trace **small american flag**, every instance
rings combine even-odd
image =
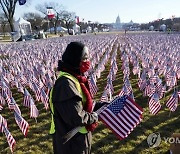
[[[37,102],[38,101],[40,101],[41,97],[41,91],[37,84],[36,83],[32,83],[32,88],[35,94]]]
[[[176,110],[178,103],[178,95],[177,91],[175,92],[174,92],[170,98],[168,100],[166,104],[166,105],[170,110],[174,112]]]
[[[151,113],[155,115],[156,114],[160,111],[161,107],[161,106],[158,95],[156,92],[154,95],[153,93],[153,95],[149,101],[149,109]]]
[[[129,85],[127,88],[127,85],[124,85],[119,94],[118,93],[119,96],[130,95],[132,93],[132,89]]]
[[[3,108],[3,107],[0,103],[0,112]]]
[[[8,88],[10,87],[3,87],[2,90],[2,94],[4,97],[5,93],[8,95],[8,97],[12,97],[12,93],[10,89]]]
[[[179,99],[180,101],[180,90],[178,93]]]
[[[97,92],[98,88],[97,87],[96,82],[93,75],[91,75],[88,81],[89,82],[89,86],[92,97],[94,97],[94,96]]]
[[[26,121],[24,118],[23,120],[23,118],[19,112],[15,110],[14,109],[14,114],[16,122],[24,135],[26,136],[28,131],[29,125]]]
[[[108,97],[108,91],[109,90],[105,89],[101,97],[101,102],[108,102],[109,98]]]
[[[6,103],[4,98],[2,96],[0,92],[0,103],[1,105],[5,105]]]
[[[142,80],[141,77],[138,81],[138,85],[141,91],[145,89],[147,83],[146,79],[144,80]]]
[[[137,104],[129,97],[125,95],[125,96],[116,98],[99,114],[100,120],[101,120],[115,133],[120,140],[121,140],[127,137],[140,122],[142,119],[142,117],[143,109]]]
[[[49,98],[47,94],[45,93],[44,89],[41,89],[41,101],[42,101],[44,105],[46,110],[49,108],[49,103],[48,105]]]
[[[31,96],[27,89],[25,87],[24,94],[24,98],[23,105],[27,107],[30,107],[30,102]]]
[[[15,147],[16,141],[15,140],[7,128],[7,126],[3,125],[2,124],[3,128],[3,131],[7,139],[11,152],[13,153],[14,145]]]
[[[157,83],[157,82],[159,79],[158,75],[156,74],[152,76],[149,78],[151,84]]]
[[[31,111],[30,112],[30,117],[35,118],[37,118],[39,114],[39,112],[35,104],[33,99],[31,97],[30,102],[31,105],[30,106]]]
[[[7,127],[7,122],[5,118],[0,114],[0,132],[3,132],[4,130],[4,126]]]
[[[156,90],[154,84],[148,84],[145,88],[144,92],[144,96],[149,96],[150,97],[154,94]]]
[[[134,66],[133,69],[133,74],[135,75],[139,73],[140,71],[140,70],[139,66]]]
[[[9,98],[11,99],[8,98],[7,103],[8,103],[8,107],[10,110],[14,110],[14,109],[16,105],[16,103],[13,97]]]

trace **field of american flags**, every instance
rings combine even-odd
[[[111,34],[107,35],[102,34],[100,35],[92,35],[60,38],[50,39],[39,41],[15,43],[1,46],[1,59],[0,63],[1,81],[0,87],[1,91],[0,100],[2,108],[0,113],[7,121],[7,127],[9,131],[14,138],[16,142],[14,153],[52,153],[52,142],[51,137],[48,133],[50,124],[50,112],[48,108],[46,95],[56,78],[54,70],[57,65],[57,60],[61,58],[62,53],[69,42],[73,40],[79,40],[85,42],[90,49],[91,53],[92,70],[89,73],[94,82],[91,81],[92,86],[92,90],[97,101],[111,99],[113,96],[126,94],[132,97],[134,96],[135,102],[143,108],[143,118],[141,122],[126,139],[119,141],[115,135],[101,123],[94,133],[93,142],[93,153],[163,153],[167,152],[169,148],[169,144],[164,141],[156,148],[149,148],[146,140],[149,135],[154,132],[159,132],[162,137],[170,137],[173,132],[180,133],[180,124],[179,115],[180,109],[179,104],[172,108],[172,113],[166,105],[167,102],[175,102],[169,100],[175,91],[179,92],[180,88],[179,74],[180,72],[179,52],[180,48],[178,43],[180,40],[180,35],[152,34],[126,34],[128,36]],[[22,116],[29,124],[26,137],[24,136],[15,119],[14,112],[20,112]],[[155,108],[150,108],[149,102],[155,92],[163,94],[162,98],[155,102],[160,102],[161,107],[155,116],[153,112],[149,112]],[[10,149],[5,134],[0,132],[0,153],[10,153]],[[27,98],[27,90],[31,96],[29,102],[24,98]],[[162,88],[166,83],[168,85],[164,93]],[[15,102],[9,100],[9,98],[14,98]],[[19,111],[14,107],[18,105]]]

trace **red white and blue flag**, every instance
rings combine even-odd
[[[173,113],[176,109],[178,105],[178,95],[177,91],[175,91],[168,100],[166,104],[166,106],[171,110],[169,111],[173,111]]]
[[[29,128],[29,124],[27,122],[21,115],[17,110],[14,110],[14,114],[16,122],[24,135],[26,136]]]
[[[4,129],[4,131],[3,131],[7,139],[11,152],[13,153],[13,150],[16,143],[15,139],[13,137],[9,131],[8,128],[3,125]]]
[[[160,111],[161,107],[160,100],[159,102],[159,97],[157,93],[153,94],[153,95],[149,101],[149,107],[150,113],[154,114],[154,115],[158,113]]]
[[[127,137],[140,122],[142,119],[142,117],[143,109],[137,104],[129,97],[125,95],[126,96],[115,98],[99,115],[101,121],[115,133],[120,140],[121,140]]]

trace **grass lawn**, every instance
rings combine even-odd
[[[93,138],[92,153],[95,154],[149,154],[153,153],[155,154],[159,153],[160,154],[167,153],[169,147],[169,143],[166,143],[163,137],[170,137],[173,132],[180,133],[180,104],[174,113],[170,113],[168,108],[165,105],[165,103],[172,93],[172,91],[167,93],[165,97],[161,100],[162,108],[160,112],[156,115],[149,114],[148,102],[148,98],[143,96],[137,85],[137,76],[130,74],[130,79],[133,89],[135,100],[144,110],[143,117],[142,121],[126,139],[119,141],[115,135],[100,122],[98,127],[93,133]],[[39,110],[40,115],[36,120],[30,118],[30,113],[29,109],[22,106],[23,99],[23,95],[15,90],[17,89],[12,89],[13,95],[22,112],[22,116],[27,120],[30,126],[29,131],[25,138],[17,125],[15,121],[13,113],[9,111],[7,105],[1,113],[4,118],[8,120],[8,126],[9,130],[15,139],[16,141],[16,146],[14,152],[16,154],[25,154],[23,153],[32,154],[49,154],[53,153],[52,150],[52,140],[50,135],[48,134],[50,125],[50,111],[46,111],[42,103],[36,102],[37,107]],[[115,91],[113,96],[117,95],[122,87],[123,83],[123,76],[121,68],[122,61],[120,59],[120,51],[118,51],[117,59],[118,67],[118,71],[116,76],[116,80],[113,82],[114,90]],[[105,71],[103,71],[100,78],[97,83],[99,89],[97,95],[95,96],[95,100],[99,101],[104,89],[109,71],[110,67],[110,60],[106,67]],[[159,132],[161,136],[162,140],[159,146],[155,148],[149,148],[147,141],[147,136],[154,132]],[[0,153],[5,154],[10,153],[10,150],[4,134],[0,133]],[[180,85],[180,82],[177,84]]]

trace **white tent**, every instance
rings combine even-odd
[[[166,25],[164,24],[163,23],[160,27],[161,32],[162,31],[166,31]]]
[[[98,32],[98,28],[96,26],[94,29],[94,32]]]
[[[73,27],[73,29],[75,33],[75,34],[79,34],[80,32],[80,25],[79,27],[76,23]]]
[[[153,31],[154,30],[154,26],[151,25],[149,28],[150,31]]]
[[[92,32],[92,27],[88,26],[87,29],[87,30],[89,33]]]
[[[30,35],[32,31],[31,28],[31,23],[27,21],[22,18],[20,18],[14,23],[14,27],[15,31],[19,32],[22,36],[25,35]]]

